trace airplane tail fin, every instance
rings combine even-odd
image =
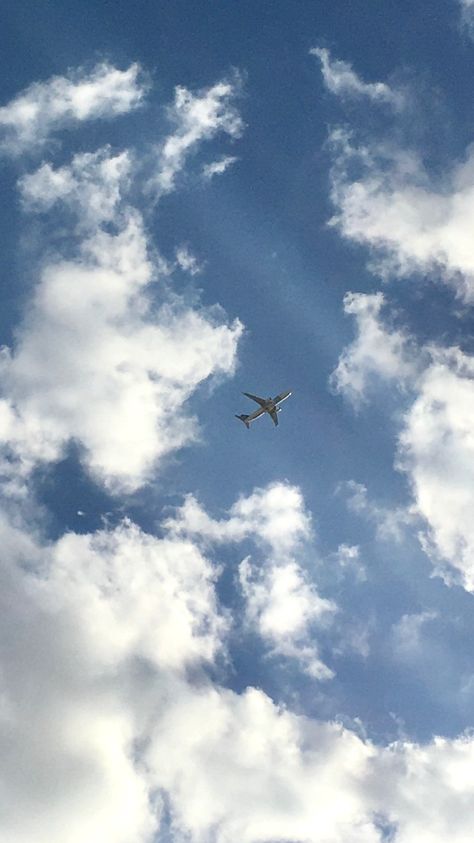
[[[240,415],[236,415],[235,417],[242,421],[246,426],[248,430],[249,428],[250,430],[250,425],[248,421],[248,415],[242,414]]]

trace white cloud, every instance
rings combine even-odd
[[[272,654],[298,660],[305,672],[318,679],[332,678],[333,672],[320,660],[313,632],[316,627],[328,625],[337,609],[335,604],[319,595],[316,588],[295,558],[302,541],[309,539],[311,533],[310,518],[305,508],[299,488],[281,483],[274,483],[263,489],[256,489],[250,496],[240,498],[230,509],[227,518],[220,520],[212,519],[202,508],[193,496],[188,496],[183,505],[165,524],[173,534],[199,538],[206,543],[239,542],[250,538],[263,544],[265,560],[254,564],[248,556],[239,566],[240,585],[246,602],[246,622],[255,628],[270,647]]]
[[[457,348],[443,348],[433,345],[417,348],[412,338],[388,327],[379,319],[378,313],[382,299],[379,293],[375,298],[371,296],[358,296],[352,311],[357,318],[358,337],[343,353],[334,377],[338,388],[357,398],[363,394],[368,379],[374,372],[388,379],[403,378],[407,391],[408,410],[404,413],[398,445],[397,467],[408,475],[414,502],[406,507],[390,508],[369,500],[364,486],[351,481],[344,487],[349,493],[349,505],[355,511],[365,515],[376,524],[380,538],[400,538],[403,529],[424,519],[427,529],[420,534],[424,548],[433,560],[437,571],[448,582],[459,582],[470,591],[474,591],[474,531],[471,512],[474,495],[474,436],[472,430],[472,419],[474,415],[474,359]]]
[[[247,566],[247,613],[265,635],[308,667],[318,654],[307,650],[307,632],[329,612],[298,559],[311,535],[311,521],[298,488],[279,482],[239,499],[220,520],[210,518],[193,497],[164,525],[161,539],[144,532],[129,522],[88,535],[67,534],[52,543],[41,539],[16,516],[16,527],[0,515],[0,801],[1,843],[151,843],[170,818],[172,840],[256,843],[281,839],[334,843],[380,843],[383,827],[397,828],[397,843],[416,841],[466,843],[472,838],[474,742],[470,736],[418,745],[404,742],[382,749],[341,726],[301,716],[275,704],[263,691],[251,687],[240,695],[212,682],[204,670],[225,654],[228,620],[215,595],[219,566],[211,563],[207,550],[212,542],[255,541],[263,560],[262,576]],[[187,397],[206,376],[232,370],[240,324],[227,325],[216,311],[190,309],[184,302],[164,296],[152,308],[147,285],[160,280],[141,215],[124,200],[132,158],[101,151],[57,170],[48,164],[22,183],[24,201],[33,208],[54,209],[58,202],[77,218],[63,256],[45,257],[39,282],[12,349],[3,351],[1,361],[0,435],[5,447],[5,464],[21,474],[40,461],[57,459],[70,440],[78,442],[86,466],[113,487],[134,488],[145,479],[158,458],[192,436],[192,423],[182,408]],[[175,159],[172,185],[190,144]]]
[[[373,255],[372,268],[385,276],[407,276],[417,273],[441,275],[465,301],[471,301],[474,295],[474,254],[472,248],[472,230],[474,223],[474,151],[469,147],[463,161],[455,166],[442,180],[430,177],[416,153],[381,145],[377,147],[355,146],[347,133],[338,130],[331,135],[335,166],[332,175],[332,198],[337,211],[331,223],[339,228],[343,236],[369,247]]]
[[[423,655],[422,639],[421,634],[425,624],[437,618],[437,614],[432,611],[426,611],[418,613],[403,615],[397,623],[392,626],[392,643],[395,655],[400,659],[406,661],[411,661]]]
[[[143,99],[147,88],[139,64],[133,64],[126,70],[122,71],[105,62],[96,66],[90,73],[80,69],[66,77],[56,76],[43,83],[34,83],[5,106],[0,108],[0,150],[8,154],[17,155],[30,148],[43,145],[54,131],[78,122],[94,119],[112,117],[125,113],[138,106]]]
[[[150,181],[149,188],[157,198],[173,190],[178,175],[182,170],[188,156],[196,150],[198,144],[204,140],[209,140],[222,131],[233,139],[239,136],[243,129],[243,123],[238,112],[232,103],[239,91],[239,79],[232,82],[224,80],[196,94],[181,86],[176,87],[174,105],[168,108],[168,118],[176,126],[175,131],[166,138],[156,149],[158,166],[155,174]]]
[[[460,6],[461,12],[461,25],[465,27],[472,38],[474,34],[474,0],[458,0]]]
[[[76,156],[70,165],[54,170],[48,163],[19,183],[28,207],[50,209],[57,201],[68,206],[77,220],[76,225],[66,224],[68,258],[51,258],[45,262],[28,313],[17,333],[13,350],[4,349],[1,359],[0,440],[4,447],[4,470],[18,476],[27,473],[36,463],[60,459],[71,440],[80,444],[83,462],[92,474],[111,488],[133,490],[146,481],[161,458],[197,437],[196,421],[183,410],[186,400],[202,381],[216,374],[233,372],[237,343],[243,327],[237,320],[228,326],[217,311],[192,309],[175,297],[169,303],[164,296],[153,308],[146,289],[151,281],[159,280],[160,264],[152,261],[142,216],[125,201],[133,161],[128,153],[113,154],[107,149]],[[102,223],[114,223],[114,232],[102,229]],[[78,246],[71,256],[71,247],[78,237]]]
[[[37,284],[26,314],[16,332],[14,347],[1,352],[0,429],[0,472],[12,491],[22,491],[22,481],[38,463],[60,459],[70,442],[75,442],[86,469],[113,490],[134,490],[147,481],[162,457],[197,438],[197,422],[184,410],[187,399],[206,378],[233,373],[242,326],[238,320],[228,325],[220,309],[187,306],[184,300],[156,284],[172,271],[149,241],[142,213],[130,203],[130,192],[140,205],[144,177],[143,161],[133,151],[114,152],[108,147],[75,155],[70,163],[57,168],[48,162],[18,181],[24,208],[31,212],[51,212],[55,232],[54,249],[46,242]],[[86,77],[83,72],[31,87],[14,101],[18,105],[33,98],[43,105],[41,121],[36,110],[28,110],[28,130],[40,138],[72,117],[114,116],[139,104],[144,91],[138,64],[123,72],[102,64]],[[177,127],[159,148],[161,190],[169,192],[190,151],[220,130],[235,137],[242,129],[241,118],[231,102],[239,85],[223,81],[195,95],[181,87],[168,114]],[[177,249],[177,262],[190,273],[198,272],[198,262],[185,247]],[[153,299],[148,285],[156,283]]]
[[[274,654],[295,659],[300,663],[304,671],[314,678],[320,680],[331,679],[335,673],[323,663],[319,657],[317,646],[310,631],[316,627],[329,625],[337,608],[334,602],[320,597],[315,587],[306,577],[298,564],[293,560],[277,565],[268,564],[262,569],[260,565],[253,564],[248,557],[239,565],[239,577],[243,595],[246,601],[246,614],[247,622],[256,628],[261,636],[268,642]]]
[[[249,843],[279,839],[335,843],[380,843],[382,827],[397,827],[397,843],[423,840],[440,843],[448,837],[454,843],[469,843],[472,834],[474,795],[471,771],[474,761],[474,741],[468,736],[452,740],[437,738],[424,746],[402,741],[383,749],[349,729],[299,715],[276,705],[263,691],[248,687],[241,695],[214,684],[196,671],[225,647],[226,622],[216,600],[214,582],[218,572],[193,542],[172,532],[159,539],[126,522],[116,528],[80,536],[70,533],[50,545],[0,519],[2,554],[0,566],[0,636],[5,645],[0,650],[0,807],[2,815],[1,839],[8,843],[79,843],[83,840],[112,843],[150,843],[159,832],[164,798],[174,841],[186,836],[195,843],[241,841]],[[197,683],[190,682],[188,668],[201,675]]]
[[[474,360],[457,349],[433,350],[433,360],[419,381],[415,401],[405,417],[404,428],[400,437],[400,467],[407,472],[410,479],[417,508],[429,526],[425,539],[425,547],[432,557],[438,570],[448,582],[452,579],[461,582],[469,591],[474,591],[474,526],[472,516],[472,502],[474,498],[474,435],[472,427],[474,408]]]
[[[175,250],[176,259],[176,263],[183,272],[187,272],[192,276],[193,276],[202,272],[202,267],[195,255],[192,253],[186,245],[182,245]]]
[[[239,159],[234,156],[224,156],[217,160],[203,166],[202,170],[202,174],[205,179],[212,179],[213,176],[222,174],[233,164]]]
[[[156,539],[129,523],[91,535],[67,534],[52,546],[42,545],[1,518],[0,529],[3,550],[0,574],[2,608],[0,622],[3,645],[0,654],[0,802],[2,817],[1,840],[10,843],[78,843],[86,839],[92,843],[149,843],[159,823],[161,801],[151,790],[139,751],[140,740],[146,737],[147,704],[172,677],[215,657],[227,625],[217,608],[213,583],[216,573],[195,546],[185,541]]]
[[[381,82],[369,83],[364,82],[355,72],[349,63],[332,58],[329,51],[325,48],[312,48],[309,53],[318,58],[321,63],[322,74],[326,86],[330,92],[338,96],[352,98],[367,98],[376,102],[388,103],[397,108],[403,105],[403,97],[401,93],[394,90],[386,84]]]
[[[93,153],[83,153],[74,156],[70,165],[55,169],[50,163],[45,163],[36,171],[23,177],[19,181],[18,186],[25,208],[30,211],[47,211],[57,203],[63,203],[78,211],[78,221],[81,228],[88,227],[93,228],[120,218],[120,207],[123,195],[128,189],[132,172],[132,158],[129,152],[122,152],[114,155],[108,146]]]
[[[415,505],[392,507],[381,505],[370,499],[365,485],[351,480],[338,485],[338,491],[347,493],[347,505],[350,510],[366,518],[375,524],[377,536],[382,540],[399,541],[403,539],[403,534],[408,527],[413,527],[418,521],[417,509]]]
[[[417,840],[440,843],[448,837],[456,843],[469,843],[474,816],[471,768],[474,760],[474,742],[470,736],[451,741],[439,738],[424,746],[401,742],[380,750],[339,725],[313,721],[276,707],[263,692],[251,688],[241,696],[213,689],[178,697],[157,728],[148,759],[157,786],[164,786],[170,795],[175,834],[187,833],[196,841],[215,839],[220,843],[238,839],[246,843],[280,839],[335,843],[380,843],[383,829],[396,828],[396,843],[412,843]]]
[[[311,722],[280,709],[260,690],[249,688],[242,696],[214,689],[180,697],[173,709],[169,709],[155,733],[148,760],[156,785],[165,787],[170,796],[176,833],[189,833],[194,841],[216,840],[223,843],[238,839],[246,843],[279,839],[341,842],[348,839],[375,843],[376,838],[369,819],[363,816],[362,799],[352,783],[366,768],[372,750],[349,732],[335,725]]]
[[[365,566],[360,558],[360,548],[356,545],[348,545],[342,542],[333,557],[335,562],[341,569],[345,573],[346,570],[352,571],[357,580],[363,582],[367,580],[367,574]]]
[[[227,622],[218,614],[213,584],[217,572],[192,543],[182,540],[158,539],[142,532],[132,523],[126,521],[112,531],[104,530],[92,535],[65,534],[50,551],[50,564],[45,589],[49,606],[66,613],[85,612],[81,646],[93,660],[109,668],[133,655],[163,669],[182,670],[188,665],[213,660],[220,647]],[[43,586],[38,583],[41,594]]]
[[[192,494],[187,496],[182,507],[178,508],[174,517],[166,521],[167,528],[178,535],[188,535],[194,537],[199,537],[211,542],[238,542],[250,537],[260,540],[270,547],[273,557],[286,559],[289,554],[295,551],[301,541],[311,537],[311,519],[305,508],[302,494],[298,488],[282,482],[275,482],[264,488],[258,488],[248,497],[242,496],[232,505],[226,518],[219,520],[209,517]]]
[[[474,742],[469,735],[452,740],[437,738],[425,746],[400,741],[379,754],[376,765],[375,794],[384,809],[382,813],[388,818],[396,829],[396,843],[410,843],[417,840],[423,840],[427,843],[440,843],[447,838],[456,843],[468,843],[470,834],[468,824],[472,822],[471,780],[469,772],[474,761]]]
[[[408,378],[413,378],[415,371],[415,362],[409,339],[403,331],[388,327],[382,320],[380,314],[385,302],[383,294],[379,292],[374,294],[347,293],[344,298],[344,313],[356,316],[357,338],[345,349],[341,355],[336,369],[331,376],[332,387],[347,396],[356,404],[364,399],[368,384],[375,376],[401,384]]]

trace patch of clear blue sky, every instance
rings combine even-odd
[[[283,478],[301,486],[318,532],[314,555],[325,559],[341,542],[360,543],[369,581],[357,585],[350,577],[343,583],[308,555],[308,569],[352,622],[374,619],[368,659],[349,652],[336,656],[331,632],[323,643],[323,657],[337,670],[337,679],[322,688],[265,658],[252,638],[234,642],[235,688],[253,681],[281,698],[299,692],[303,709],[318,716],[362,717],[375,737],[394,737],[394,715],[403,720],[410,735],[424,739],[434,732],[453,734],[470,724],[470,643],[474,629],[471,597],[430,578],[430,566],[414,539],[398,544],[374,541],[372,528],[346,510],[342,497],[333,495],[337,483],[352,478],[367,485],[371,496],[388,507],[409,499],[404,478],[393,470],[396,429],[391,415],[395,405],[386,393],[358,415],[328,390],[327,380],[344,346],[353,337],[353,323],[342,314],[342,297],[347,290],[373,291],[380,283],[365,270],[365,251],[342,242],[325,224],[331,213],[328,195],[327,125],[345,121],[340,106],[323,90],[317,62],[307,51],[318,44],[330,47],[336,57],[350,61],[366,81],[385,80],[393,74],[418,80],[434,97],[421,114],[417,126],[396,128],[421,147],[428,167],[440,172],[472,141],[474,48],[459,32],[457,3],[444,0],[330,0],[294,0],[205,2],[172,0],[49,2],[38,4],[17,0],[2,6],[0,99],[3,104],[30,83],[106,57],[123,67],[137,59],[154,76],[149,108],[127,117],[65,134],[56,161],[66,160],[75,149],[93,149],[106,141],[120,147],[158,138],[164,129],[162,106],[171,100],[176,83],[195,88],[211,84],[235,67],[245,75],[240,108],[248,129],[234,146],[220,140],[200,150],[198,162],[211,161],[217,154],[236,154],[240,162],[205,187],[194,183],[162,201],[149,225],[159,248],[170,257],[176,244],[186,242],[207,265],[195,280],[206,306],[218,302],[232,319],[237,315],[246,325],[236,376],[211,393],[204,386],[191,402],[202,423],[203,443],[173,458],[151,488],[130,500],[111,500],[82,475],[74,455],[38,480],[39,493],[51,514],[50,531],[95,529],[106,512],[117,518],[126,511],[146,527],[154,530],[162,508],[194,491],[215,516],[256,485]],[[31,282],[32,257],[38,248],[34,227],[22,224],[14,196],[15,168],[6,162],[0,178],[5,201],[0,218],[0,246],[3,253],[1,342],[8,342]],[[410,282],[387,289],[405,321],[420,339],[442,335],[466,341],[471,325],[450,317],[451,293],[430,288],[421,297]],[[392,651],[391,626],[404,614],[428,610],[439,613],[427,628],[423,661],[401,664]],[[290,387],[295,394],[284,406],[278,431],[264,418],[249,432],[232,417],[249,406],[240,390],[268,394]],[[236,549],[225,551],[226,573],[221,593],[228,602],[234,601],[232,572],[242,554]],[[361,127],[365,116],[352,111],[351,120]],[[184,289],[191,282],[178,276],[175,282]]]

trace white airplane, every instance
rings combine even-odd
[[[250,427],[250,423],[265,413],[268,413],[272,419],[275,426],[278,426],[278,417],[277,413],[282,409],[278,405],[292,394],[290,391],[286,391],[273,398],[264,399],[246,392],[242,393],[260,405],[259,408],[249,415],[243,414],[235,416],[244,423],[248,430]]]

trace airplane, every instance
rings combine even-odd
[[[251,399],[260,405],[259,408],[249,415],[243,414],[235,416],[244,423],[249,430],[250,428],[250,423],[265,413],[269,414],[275,426],[278,426],[278,417],[277,413],[282,409],[278,405],[292,394],[290,391],[286,391],[273,398],[264,399],[249,393],[243,392],[242,394]]]

